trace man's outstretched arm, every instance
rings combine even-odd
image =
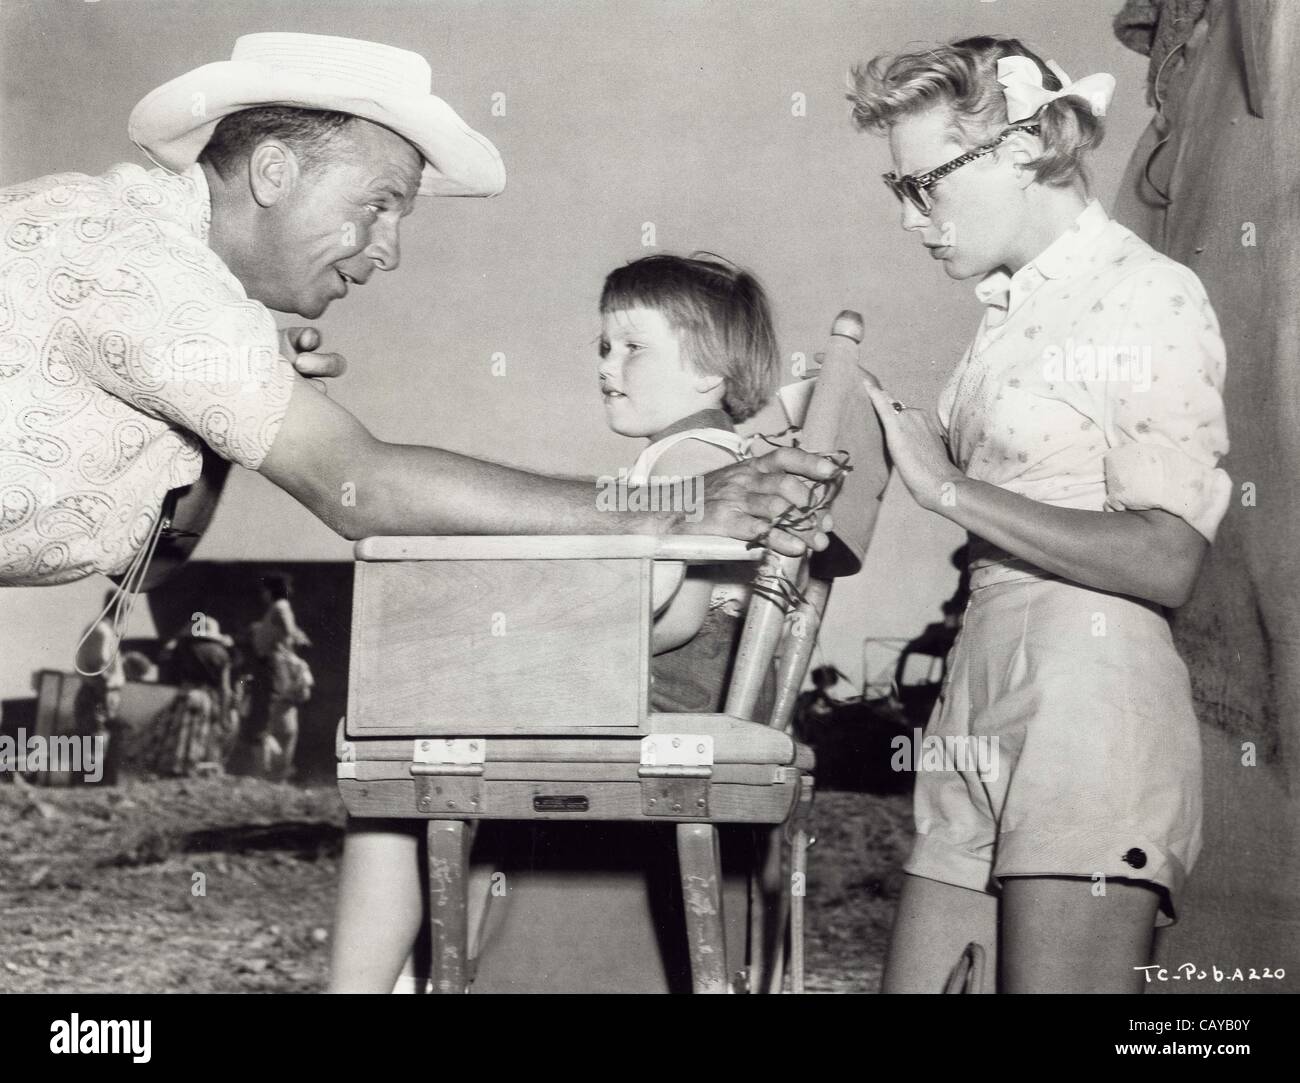
[[[804,499],[805,484],[787,470],[818,480],[829,476],[833,468],[821,458],[789,448],[751,462],[725,468],[707,476],[703,516],[689,523],[681,513],[601,510],[593,482],[548,478],[431,447],[393,444],[378,440],[350,412],[303,381],[295,388],[285,420],[260,472],[303,504],[340,535],[352,539],[375,535],[483,534],[614,534],[686,531],[751,540],[760,536],[779,513]],[[769,543],[784,553],[799,554],[805,544],[793,536],[775,533]],[[819,532],[811,538],[814,548],[825,547],[825,535]]]

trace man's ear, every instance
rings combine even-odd
[[[252,196],[261,207],[275,206],[296,187],[301,173],[300,163],[293,151],[280,140],[268,139],[257,145],[250,156],[248,163],[248,178]]]

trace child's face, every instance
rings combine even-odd
[[[698,374],[682,354],[679,337],[659,311],[641,307],[604,313],[600,346],[601,361],[598,370],[607,423],[612,430],[628,437],[649,437],[690,414],[720,403],[722,395],[722,378]]]

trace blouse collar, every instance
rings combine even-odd
[[[986,306],[1008,309],[1013,285],[1029,284],[1030,280],[1064,278],[1090,256],[1097,240],[1111,220],[1098,200],[1094,198],[1090,200],[1067,231],[1058,237],[1042,252],[1012,275],[1001,268],[984,277],[975,289],[976,296]]]

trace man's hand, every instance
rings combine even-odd
[[[780,448],[772,453],[716,470],[706,475],[702,517],[697,522],[677,521],[672,529],[679,532],[718,535],[750,541],[761,537],[777,517],[793,506],[804,506],[808,501],[809,484],[807,480],[826,481],[835,473],[834,465],[821,457],[796,448]],[[800,556],[809,548],[822,551],[829,544],[830,516],[823,512],[815,529],[798,535],[774,529],[766,541],[770,548],[783,555]]]
[[[313,327],[293,327],[279,330],[280,355],[291,361],[298,373],[306,377],[321,377],[325,378],[341,376],[346,370],[346,361],[342,355],[335,353],[317,352],[321,342],[321,334]]]

